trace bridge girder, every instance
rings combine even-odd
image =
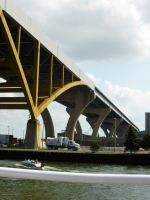
[[[0,84],[0,93],[21,93],[25,96],[23,97],[18,96],[14,97],[0,97],[0,109],[28,109],[30,112],[32,118],[36,118],[44,111],[46,107],[60,95],[67,90],[73,87],[80,85],[86,85],[83,81],[76,77],[77,76],[67,69],[64,64],[60,63],[60,65],[56,68],[54,68],[54,60],[54,56],[51,52],[47,52],[46,58],[41,56],[45,56],[44,51],[41,46],[40,42],[34,39],[28,41],[27,39],[26,43],[32,44],[28,51],[28,55],[34,58],[32,66],[31,65],[28,67],[27,63],[24,62],[25,59],[22,55],[22,44],[23,44],[21,36],[22,28],[20,25],[17,25],[16,37],[14,40],[14,35],[11,33],[9,25],[4,14],[0,8],[0,31],[1,35],[4,39],[3,44],[8,50],[8,54],[4,56],[0,55],[0,77],[7,81]],[[42,66],[48,59],[49,65],[46,69],[48,71],[47,76],[47,81],[43,80],[41,82],[41,77],[45,73],[41,70]],[[58,74],[58,69],[60,71]],[[40,62],[41,57],[42,61]],[[59,77],[58,79],[55,77]]]

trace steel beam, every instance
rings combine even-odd
[[[39,42],[35,42],[35,50],[34,61],[33,72],[32,76],[33,80],[33,98],[34,106],[37,107],[38,103],[38,92],[39,76],[39,72],[40,56],[40,44]]]
[[[0,102],[4,102],[2,103],[7,102],[26,102],[25,98],[23,97],[0,97]]]
[[[16,49],[19,56],[20,50],[20,45],[21,31],[21,26],[18,26],[17,31],[17,36]]]
[[[31,115],[34,119],[36,116],[36,108],[34,106],[32,98],[27,82],[22,66],[19,58],[18,53],[17,51],[12,37],[8,26],[3,13],[1,9],[0,7],[0,28],[5,39],[7,46],[9,50],[11,63],[11,67],[16,71],[20,81],[28,106]]]
[[[0,104],[0,109],[28,109],[28,105],[26,104]]]
[[[64,85],[64,65],[62,65],[61,72],[61,87],[65,86]]]
[[[50,64],[49,77],[49,98],[51,96],[52,92],[53,82],[53,78],[52,73],[53,75],[53,55],[51,55],[50,58]]]
[[[23,93],[23,89],[21,88],[0,88],[0,93]]]

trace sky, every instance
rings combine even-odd
[[[150,83],[149,85],[150,70],[150,0],[96,0],[43,0],[14,0],[18,5],[70,58],[76,63],[79,68],[89,76],[104,95],[120,109],[141,131],[145,130],[145,112],[150,112]],[[17,111],[1,110],[0,115],[0,132],[6,133],[9,131],[17,137],[23,137],[23,132],[26,131],[26,123],[29,117],[29,111]],[[69,116],[66,112],[66,108],[53,101],[48,107],[54,122],[55,134],[65,129]],[[82,125],[82,129],[83,133],[87,133],[90,127],[86,120],[82,115],[79,120]],[[41,128],[43,125],[41,117],[37,118],[41,121]]]

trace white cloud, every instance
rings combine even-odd
[[[26,131],[26,125],[28,118],[29,111],[25,110],[1,110],[0,113],[0,133],[6,133],[8,132],[8,128],[7,126],[11,127],[10,128],[10,134],[12,134],[12,128],[13,130],[14,137],[23,137],[23,131]]]
[[[105,85],[106,85],[110,93],[111,97],[111,101],[128,117],[129,117],[130,120],[141,129],[143,130],[145,129],[144,124],[145,116],[145,112],[150,112],[150,103],[149,105],[150,99],[150,92],[145,92],[145,93],[138,90],[131,89],[127,87],[121,87],[117,85],[113,85],[111,82],[105,81]]]
[[[144,20],[145,16],[143,11],[146,7],[147,1],[138,1],[122,0],[124,1],[116,0],[115,1],[109,0],[81,0],[62,0],[61,2],[58,0],[52,1],[42,0],[44,1],[36,0],[15,0],[39,25],[68,55],[77,61],[94,60],[125,60],[138,59],[150,55],[150,23]]]
[[[86,75],[96,84],[98,84],[101,80],[101,79],[96,77],[92,74],[88,72],[85,72]]]

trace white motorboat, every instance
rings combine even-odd
[[[44,163],[38,162],[37,160],[33,161],[35,160],[28,160],[30,159],[22,161],[21,162],[20,164],[24,166],[31,167],[44,167]]]

